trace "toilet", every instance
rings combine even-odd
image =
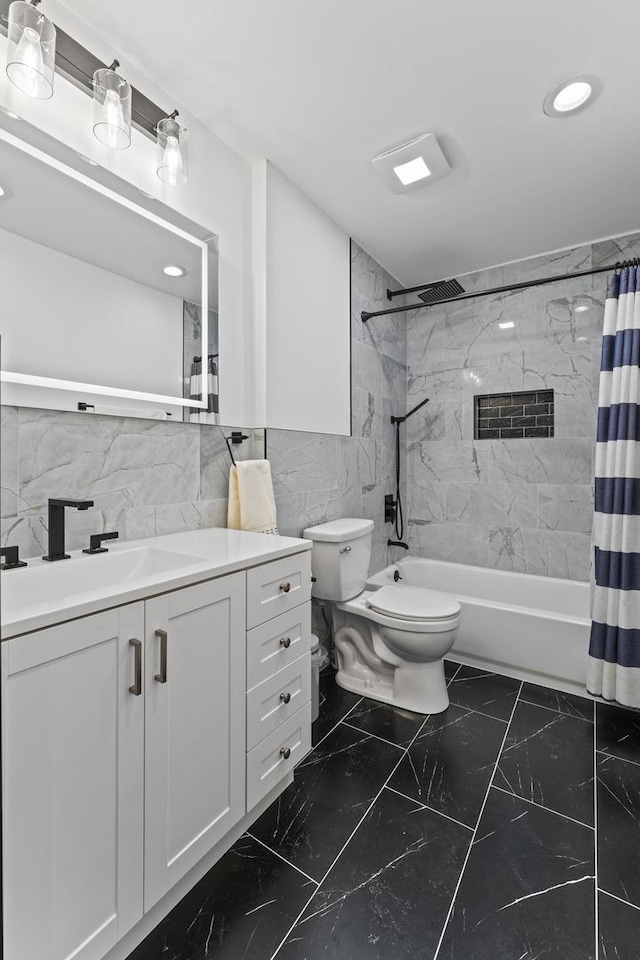
[[[349,691],[422,714],[440,713],[447,709],[449,702],[445,680],[443,659],[453,645],[460,620],[460,604],[449,595],[419,587],[395,583],[375,589],[366,589],[370,563],[374,523],[370,520],[346,518],[316,525],[306,529],[302,535],[312,541],[313,597],[329,601],[338,663],[336,682]]]

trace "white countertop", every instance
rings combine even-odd
[[[217,577],[311,549],[311,542],[306,540],[218,528],[209,528],[133,541],[108,543],[108,552],[89,556],[80,551],[70,552],[70,559],[51,563],[38,558],[28,560],[28,567],[1,572],[0,577],[1,601],[1,635],[4,640],[29,632]],[[152,549],[186,555],[188,560],[175,569],[106,584],[46,600],[39,599],[39,595],[45,592],[52,575],[59,577],[54,568],[64,568],[64,574],[71,584],[82,581],[82,572],[90,569],[91,574],[97,574],[101,560],[136,549]],[[17,588],[12,596],[12,583]]]

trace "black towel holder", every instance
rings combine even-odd
[[[231,460],[233,465],[236,466],[236,462],[231,449],[231,444],[237,445],[248,439],[248,436],[239,431],[233,431],[229,437],[225,436],[224,437]]]

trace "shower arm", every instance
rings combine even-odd
[[[399,417],[391,415],[391,424],[399,424],[403,423],[423,406],[429,402],[429,398],[426,398],[418,404],[403,416]]]

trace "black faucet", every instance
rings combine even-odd
[[[8,546],[0,549],[0,558],[4,558],[5,562],[0,568],[4,570],[26,567],[27,563],[19,559],[19,548],[16,544],[15,546]]]
[[[70,507],[83,511],[88,509],[94,505],[94,501],[90,500],[66,499],[48,499],[48,524],[49,552],[43,559],[49,561],[56,561],[69,558],[69,555],[65,553],[65,508]]]

